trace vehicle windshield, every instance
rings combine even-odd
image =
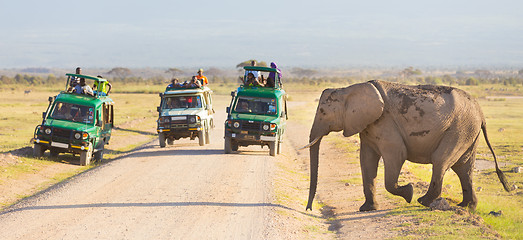
[[[235,106],[234,111],[238,113],[247,113],[261,115],[277,115],[276,103],[276,99],[270,98],[243,97],[239,97]]]
[[[190,108],[202,108],[202,103],[201,98],[198,94],[198,96],[181,96],[165,97],[162,105],[162,109],[174,109],[185,108],[183,109]]]
[[[61,102],[57,102],[50,116],[54,119],[66,120],[70,121],[77,122],[92,124],[93,122],[94,111],[93,107],[80,105],[69,103]]]

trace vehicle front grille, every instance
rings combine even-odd
[[[258,131],[262,128],[261,127],[262,122],[252,121],[243,121],[242,120],[241,125],[242,130],[253,131]]]
[[[187,120],[183,119],[185,120],[175,120],[171,121],[171,124],[186,124],[187,122]]]
[[[69,139],[72,131],[70,130],[58,128],[53,128],[53,136],[56,137],[66,138]]]
[[[53,128],[52,131],[52,141],[54,141],[68,143],[71,138],[71,136],[72,130],[63,129],[59,128]]]

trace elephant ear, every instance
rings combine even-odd
[[[382,96],[373,84],[368,82],[366,83],[356,84],[347,88],[348,92],[345,101],[345,112],[343,122],[344,127],[343,131],[343,135],[347,137],[363,131],[367,126],[379,119],[383,112],[384,106],[384,102]]]

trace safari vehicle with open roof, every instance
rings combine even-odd
[[[49,104],[46,111],[42,115],[42,123],[35,128],[33,141],[33,153],[35,157],[41,157],[47,149],[52,157],[56,157],[60,153],[71,153],[80,155],[80,165],[84,166],[89,165],[92,157],[97,160],[102,160],[105,145],[109,143],[113,126],[114,113],[113,107],[114,103],[112,99],[102,93],[101,88],[105,79],[86,75],[74,74],[66,74],[67,78],[66,90],[53,97],[49,97]],[[67,89],[71,82],[82,78],[90,82],[94,81],[98,87],[94,92],[94,96],[83,94],[74,93]]]
[[[210,143],[209,131],[214,127],[214,110],[212,106],[212,90],[206,86],[194,88],[167,88],[164,93],[160,93],[161,100],[160,105],[157,109],[159,116],[157,122],[157,130],[159,137],[159,143],[160,147],[165,147],[166,143],[172,145],[174,141],[183,138],[189,138],[193,140],[198,137],[200,147]]]
[[[259,145],[263,148],[263,146],[268,146],[271,157],[281,152],[281,145],[286,126],[287,114],[287,95],[283,88],[276,69],[272,68],[251,66],[246,66],[243,80],[244,84],[231,93],[232,99],[229,107],[227,107],[227,119],[225,122],[224,150],[227,154],[238,150],[240,146]],[[253,72],[257,72],[257,78],[266,83],[264,87],[250,84],[248,79]],[[263,74],[274,73],[267,77]]]

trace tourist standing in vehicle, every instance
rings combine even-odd
[[[70,79],[69,86],[70,87],[66,90],[69,92],[73,91],[75,88],[79,83],[79,78],[77,77],[72,76]],[[81,74],[81,68],[79,67],[77,67],[75,73],[77,74]]]
[[[266,87],[275,87],[275,79],[276,73],[272,72],[270,72],[268,77],[267,80]],[[279,79],[280,84],[281,82],[281,78],[282,76],[281,71],[274,62],[271,62],[270,67],[276,69]]]
[[[178,88],[182,87],[182,84],[180,84],[178,79],[177,78],[173,78],[171,81],[171,85],[170,83],[166,88]]]
[[[186,88],[198,88],[202,87],[202,86],[201,82],[197,79],[197,76],[193,76],[191,80],[186,86]]]
[[[85,78],[80,78],[80,80],[79,84],[76,85],[74,91],[73,91],[74,93],[90,95],[90,96],[94,96],[93,90],[92,90],[90,86],[85,83]]]
[[[95,81],[93,88],[95,92],[98,91],[98,84],[100,84],[100,89],[97,95],[104,96],[110,95],[109,94],[112,88],[112,86],[107,80],[103,82],[101,82]],[[104,78],[100,75],[96,76],[99,78]]]
[[[254,76],[254,77],[258,79],[260,76],[260,72],[258,71],[249,70],[245,71],[245,74],[248,75],[248,73],[252,73]],[[252,60],[251,62],[251,66],[256,66],[257,64],[255,60]]]
[[[206,86],[208,84],[208,80],[206,76],[203,75],[203,70],[204,69],[200,68],[197,73],[199,74],[195,77],[199,80],[200,80],[202,86]]]
[[[247,86],[253,87],[257,87],[259,86],[263,87],[264,85],[263,83],[259,82],[258,78],[254,77],[254,74],[251,72],[250,71],[247,75],[247,80],[245,84]]]

